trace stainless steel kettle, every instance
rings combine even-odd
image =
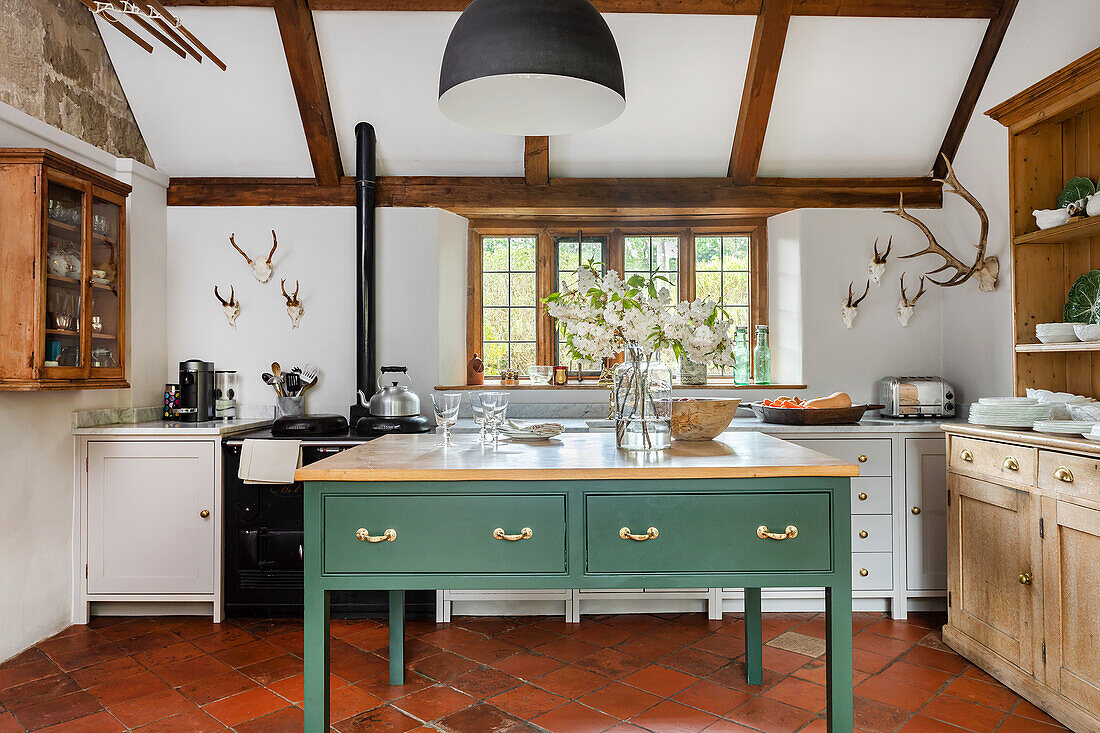
[[[407,366],[384,366],[380,368],[380,373],[377,383],[380,390],[369,399],[369,410],[371,415],[379,417],[405,417],[420,415],[420,400],[417,394],[410,389],[411,383],[408,376]],[[382,381],[387,373],[398,374],[403,374],[410,383],[405,386],[395,380],[383,386]]]

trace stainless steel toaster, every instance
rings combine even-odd
[[[914,418],[925,417],[932,418],[955,417],[955,389],[942,378],[933,376],[925,377],[885,377],[879,381],[878,402],[886,407],[879,412],[883,417],[906,418]]]

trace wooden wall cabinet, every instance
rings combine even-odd
[[[126,244],[125,203],[131,187],[45,149],[0,149],[0,214],[5,220],[0,232],[0,390],[26,391],[128,387],[125,377],[126,337]]]

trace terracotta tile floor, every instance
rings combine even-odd
[[[606,731],[818,733],[825,730],[824,660],[790,650],[814,652],[825,632],[821,614],[766,614],[764,624],[765,641],[786,635],[764,651],[765,685],[747,687],[743,667],[743,622],[739,614],[709,622],[700,614],[585,616],[581,624],[567,625],[555,617],[464,617],[444,626],[427,621],[409,621],[407,684],[397,689],[387,684],[386,629],[375,620],[332,622],[332,718],[339,733],[436,730],[449,733],[590,732]],[[240,733],[283,733],[302,729],[302,631],[300,622],[279,620],[233,620],[218,626],[198,617],[97,618],[88,626],[74,626],[0,665],[0,733],[35,731],[105,733],[130,730],[203,732],[231,729]],[[879,614],[857,614],[854,623],[857,731],[1042,733],[1066,729],[943,646],[938,631],[942,615],[914,615],[909,622],[894,622]]]

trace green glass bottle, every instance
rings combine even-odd
[[[756,330],[756,345],[753,354],[753,383],[761,385],[771,384],[770,361],[770,349],[768,343],[769,328],[765,325],[757,325]]]
[[[735,326],[734,343],[734,354],[736,362],[734,369],[734,380],[735,384],[750,384],[750,352],[748,332],[746,326]]]

